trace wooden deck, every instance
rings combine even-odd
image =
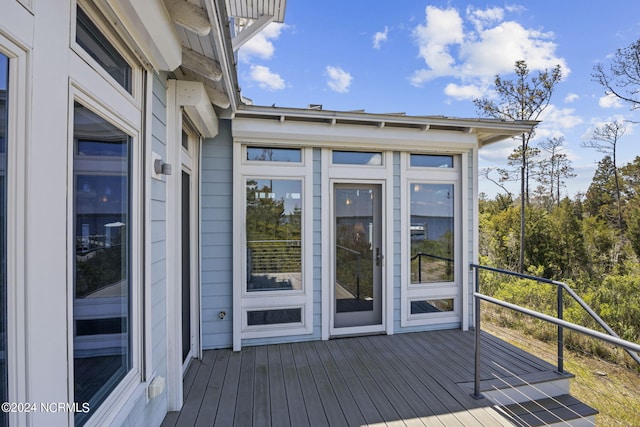
[[[181,411],[167,414],[162,426],[350,426],[375,425],[402,426],[513,426],[487,399],[476,400],[470,394],[469,384],[474,378],[474,333],[451,330],[382,336],[372,336],[245,348],[237,353],[227,350],[212,350],[204,352],[203,360],[193,362],[184,380],[185,402]],[[488,381],[516,376],[554,376],[554,367],[490,335],[482,333],[482,379]]]

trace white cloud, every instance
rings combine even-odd
[[[271,23],[260,32],[254,36],[238,50],[238,57],[241,62],[248,63],[255,57],[266,60],[271,58],[275,52],[275,48],[272,42],[278,39],[282,31],[287,28],[286,24],[278,23]]]
[[[260,65],[251,65],[250,70],[250,76],[252,80],[258,83],[259,87],[270,90],[280,90],[285,88],[285,83],[281,76],[276,73],[273,73],[268,67]]]
[[[476,99],[482,97],[484,92],[482,88],[478,86],[474,85],[459,85],[454,83],[450,83],[445,87],[444,91],[446,95],[457,100],[471,100]]]
[[[612,94],[608,94],[600,98],[598,103],[601,108],[622,108],[623,104],[619,98]]]
[[[574,93],[570,93],[565,97],[564,102],[568,104],[571,103],[572,103],[580,98],[580,96]]]
[[[530,71],[537,71],[551,69],[559,64],[565,77],[570,71],[564,59],[557,56],[553,33],[524,28],[521,24],[512,20],[505,20],[505,12],[511,12],[507,9],[495,8],[481,9],[467,8],[466,22],[455,8],[440,9],[434,6],[428,6],[425,11],[425,22],[414,29],[413,34],[419,49],[419,55],[425,62],[426,67],[415,71],[410,78],[411,85],[418,86],[439,77],[453,77],[461,80],[467,86],[471,83],[479,87],[491,80],[495,75],[513,72],[516,60],[525,60]]]
[[[467,17],[474,25],[477,31],[481,31],[485,26],[504,20],[504,9],[497,7],[489,8],[484,10],[476,9],[472,6],[468,6],[466,11]]]
[[[536,138],[559,137],[564,136],[567,131],[583,123],[585,121],[581,117],[575,114],[575,109],[569,108],[560,108],[551,103],[542,113],[540,116],[541,123],[536,129]]]
[[[388,30],[389,30],[387,26],[385,26],[384,31],[380,32],[376,32],[373,37],[373,47],[376,49],[380,49],[381,44],[382,42],[386,42],[388,38]]]
[[[326,70],[328,77],[327,83],[330,88],[334,91],[340,93],[344,93],[348,92],[351,82],[353,78],[350,73],[346,72],[341,67],[327,66]]]
[[[418,25],[413,32],[419,48],[419,55],[430,68],[417,71],[411,80],[414,85],[418,86],[426,81],[436,77],[452,74],[455,63],[455,59],[449,51],[449,45],[461,45],[464,40],[463,22],[456,9],[440,9],[434,6],[427,6],[425,10],[426,16],[425,24]]]

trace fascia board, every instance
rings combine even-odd
[[[339,124],[333,125],[322,123],[298,122],[255,119],[236,117],[232,122],[234,140],[245,142],[271,143],[280,142],[303,146],[344,147],[357,148],[371,148],[388,150],[417,149],[435,149],[446,151],[454,151],[467,150],[477,146],[477,134],[438,130],[423,131],[419,129],[383,127]]]

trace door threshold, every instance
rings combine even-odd
[[[347,327],[338,329],[334,329],[330,331],[329,339],[335,338],[350,337],[362,336],[373,335],[383,335],[387,334],[386,329],[381,325],[375,325],[375,327],[368,326],[354,327]]]

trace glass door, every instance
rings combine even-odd
[[[334,250],[334,327],[338,328],[377,325],[382,324],[382,261],[381,196],[382,192],[380,184],[334,184],[334,215],[335,219],[334,238],[335,245]]]
[[[190,180],[190,176],[184,169],[182,172],[182,212],[181,227],[182,249],[181,253],[182,261],[182,353],[183,363],[188,362],[192,350],[191,309],[191,215]]]

